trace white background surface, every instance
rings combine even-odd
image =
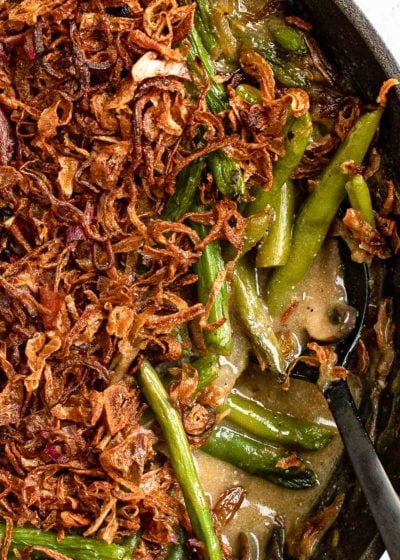
[[[400,0],[355,0],[355,3],[361,7],[375,27],[399,62],[400,63]]]
[[[400,64],[400,0],[354,0],[364,12],[377,30]],[[387,552],[380,560],[390,560]]]

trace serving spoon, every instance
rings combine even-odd
[[[349,459],[352,465],[391,560],[400,560],[400,500],[391,483],[384,469],[370,438],[367,433],[358,412],[347,383],[344,379],[327,383],[323,388],[323,392],[342,438]],[[349,304],[355,308],[358,312],[356,324],[353,330],[336,348],[338,359],[338,365],[346,366],[356,345],[360,338],[366,316],[370,291],[368,269],[365,264],[358,264],[351,260],[349,250],[341,244],[340,250],[344,264],[344,278]],[[299,379],[316,382],[318,378],[317,370],[305,367],[300,363],[293,371],[291,376]]]

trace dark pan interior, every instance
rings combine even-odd
[[[400,68],[370,23],[350,0],[293,0],[291,8],[314,24],[314,29],[320,42],[343,74],[350,80],[355,91],[367,101],[374,102],[383,81],[390,77],[400,77]],[[330,489],[325,497],[326,503],[334,496],[336,488],[349,490],[346,504],[335,526],[328,532],[313,558],[317,560],[377,560],[384,549],[377,532],[376,527],[363,497],[354,480],[351,469],[344,460],[333,478]],[[391,383],[382,396],[379,413],[381,429],[393,425],[391,438],[387,438],[381,453],[382,461],[398,492],[400,492],[400,352],[398,351],[391,378]],[[399,185],[400,179],[400,87],[391,92],[389,102],[382,125],[380,140],[380,148],[388,170]],[[400,258],[394,258],[388,265],[388,278],[386,284],[386,295],[393,297],[395,306],[400,300]],[[400,349],[400,304],[395,311],[397,326],[397,341],[396,348]],[[338,542],[332,537],[339,535]],[[384,10],[385,0],[381,2]],[[332,546],[334,540],[336,545]]]
[[[351,0],[295,0],[292,8],[307,14],[307,18],[315,24],[315,30],[320,39],[321,43],[330,54],[332,59],[340,68],[343,74],[350,78],[359,94],[369,101],[375,101],[380,86],[384,80],[390,77],[400,77],[400,68],[371,24],[354,4]],[[382,144],[388,163],[388,167],[396,177],[400,179],[400,88],[397,88],[392,94],[383,125]],[[386,1],[382,0],[382,10]]]

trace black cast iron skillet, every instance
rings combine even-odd
[[[390,77],[400,77],[400,69],[380,38],[369,22],[354,4],[348,0],[297,0],[292,2],[292,8],[311,21],[320,42],[339,68],[341,73],[350,79],[355,90],[364,100],[373,102],[383,81]],[[356,510],[353,499],[349,506],[350,511],[344,511],[339,519],[335,529],[339,529],[339,540],[335,537],[335,546],[332,546],[332,531],[327,537],[316,553],[315,559],[368,560],[377,560],[384,549],[377,533],[375,524],[362,497],[358,496]],[[383,120],[380,138],[381,148],[387,168],[394,178],[400,179],[400,89],[393,91]],[[400,451],[400,432],[382,458],[388,474],[399,491]],[[394,296],[395,304],[400,301],[400,264],[395,261],[389,265],[388,272],[389,281],[386,295]],[[395,389],[399,384],[397,377],[399,359],[397,358],[392,377],[392,384],[382,402],[382,408],[386,407],[393,412],[399,399]],[[395,313],[400,317],[400,309],[395,309]],[[400,406],[398,419],[400,428]],[[384,10],[385,0],[381,2]],[[360,292],[364,289],[360,284]],[[400,557],[400,549],[396,557]],[[381,414],[385,417],[384,409]],[[353,484],[350,476],[349,483]]]

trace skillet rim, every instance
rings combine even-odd
[[[353,0],[292,0],[291,8],[300,15],[307,14],[307,19],[316,24],[314,30],[320,44],[345,77],[349,78],[358,94],[367,101],[375,102],[380,85],[384,80],[393,77],[400,78],[400,59],[398,63],[373,24]],[[379,145],[384,151],[384,162],[389,175],[400,183],[400,85],[391,90],[380,133]],[[363,522],[356,518],[353,526],[355,541],[358,540],[357,532],[368,529],[368,541],[354,556],[354,560],[379,560],[385,549],[373,521]],[[395,263],[389,263],[388,269],[389,283],[389,294],[400,300],[400,288],[393,283],[391,267],[400,269],[400,258]],[[393,373],[398,376],[400,369],[400,307],[398,304],[395,314],[397,318],[397,355]],[[400,465],[400,451],[396,451],[397,456],[393,465],[391,461],[385,461],[388,473],[392,479],[396,479],[397,492],[400,488],[400,479],[393,468]],[[331,555],[326,548],[318,547],[317,554],[312,557],[319,560],[344,559],[343,552],[337,555],[333,551]],[[400,444],[400,438],[394,442]],[[348,539],[352,529],[347,534]],[[360,541],[366,540],[361,536]]]

